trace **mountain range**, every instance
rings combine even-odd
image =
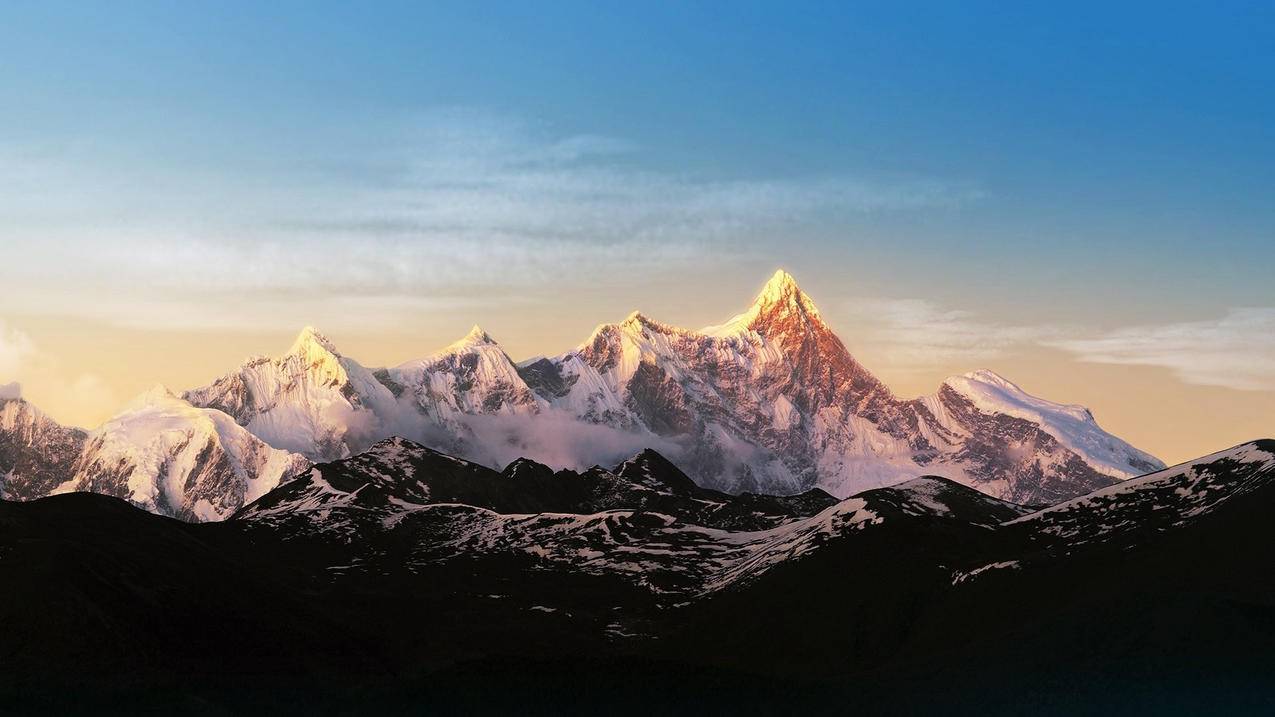
[[[499,471],[393,437],[353,456],[314,465],[218,522],[190,523],[150,514],[116,498],[79,491],[27,502],[0,501],[0,579],[3,583],[0,692],[9,707],[65,712],[107,707],[185,712],[360,713],[406,710],[579,712],[651,710],[840,713],[849,705],[868,712],[1048,713],[1270,709],[1275,585],[1265,565],[1265,519],[1275,502],[1275,441],[1251,442],[1040,509],[1002,501],[946,478],[926,475],[838,500],[818,489],[796,496],[736,495],[703,488],[656,451],[644,450],[610,469],[558,470],[524,458]]]
[[[157,386],[92,432],[60,426],[23,399],[16,385],[0,396],[0,496],[21,501],[78,489],[118,496],[154,512],[190,520],[220,520],[317,462],[346,458],[394,435],[497,469],[522,456],[576,471],[614,462],[643,448],[656,448],[677,462],[699,487],[727,493],[794,495],[818,489],[838,498],[932,474],[1018,504],[1050,504],[1162,468],[1164,463],[1104,431],[1086,408],[1036,398],[987,369],[948,378],[935,394],[901,400],[854,358],[791,276],[781,270],[772,275],[748,310],[720,325],[694,331],[672,327],[635,312],[622,322],[600,325],[584,343],[560,355],[516,362],[478,326],[465,337],[431,356],[395,367],[369,368],[344,355],[318,331],[307,327],[280,358],[255,357],[209,384],[176,394]]]

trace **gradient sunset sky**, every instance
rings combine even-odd
[[[91,3],[5,2],[0,21],[0,382],[21,381],[26,397],[63,421],[92,427],[156,381],[179,389],[204,384],[254,354],[281,354],[302,326],[314,324],[364,365],[390,365],[429,354],[480,324],[516,359],[563,352],[634,309],[685,328],[717,323],[742,309],[776,267],[791,271],[855,355],[903,397],[933,392],[946,375],[990,367],[1040,397],[1088,405],[1105,428],[1172,463],[1275,432],[1275,91],[1275,4],[893,3]]]

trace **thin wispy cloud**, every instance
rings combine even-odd
[[[298,312],[320,295],[331,300],[380,297],[387,311],[401,311],[413,300],[446,300],[461,296],[511,297],[570,275],[579,284],[611,282],[618,271],[630,281],[694,270],[710,259],[721,270],[749,256],[751,247],[828,217],[956,206],[980,198],[979,188],[929,179],[887,180],[840,176],[774,179],[695,176],[652,169],[642,148],[622,138],[559,132],[482,112],[451,110],[417,115],[395,126],[369,128],[368,137],[302,141],[251,166],[214,166],[206,160],[171,166],[144,166],[113,177],[114,168],[134,165],[91,145],[66,144],[25,151],[0,148],[0,206],[18,220],[0,229],[0,277],[14,287],[57,286],[32,307],[9,304],[11,309],[89,315],[122,324],[180,328],[227,327],[239,312],[184,310],[176,321],[171,306],[185,302],[207,305],[248,296],[277,306],[295,302]]]
[[[1062,329],[1046,325],[1027,326],[998,323],[966,310],[949,308],[922,299],[857,298],[845,304],[848,314],[856,324],[856,341],[872,350],[897,371],[925,371],[944,366],[961,365],[975,368],[982,362],[1001,356],[1010,351],[1059,335]]]
[[[9,326],[0,319],[0,385],[15,384],[21,387],[20,392],[25,393],[31,385],[37,386],[36,404],[55,415],[87,410],[102,413],[118,405],[117,397],[98,375],[86,373],[71,376],[62,370],[55,358],[38,349],[34,342],[25,332]]]
[[[946,307],[921,299],[858,298],[846,303],[846,312],[855,325],[856,345],[870,351],[896,371],[932,371],[943,367],[964,366],[971,368],[1013,352],[1042,347],[1068,352],[1077,360],[1090,363],[1168,368],[1182,383],[1250,391],[1275,391],[1275,307],[1233,308],[1217,319],[1116,328],[1105,331],[1049,324],[1025,326],[994,321],[967,310]]]
[[[1218,319],[1121,328],[1097,336],[1050,341],[1048,345],[1073,353],[1079,360],[1094,363],[1151,366],[1169,369],[1184,383],[1249,391],[1275,391],[1275,307],[1233,308]]]
[[[34,345],[30,339],[25,333],[9,327],[0,319],[0,383],[6,383],[18,373],[20,367],[26,363],[35,353]]]

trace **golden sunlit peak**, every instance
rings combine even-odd
[[[463,349],[463,348],[482,345],[496,345],[495,340],[486,332],[479,325],[475,324],[466,335],[449,346],[447,350]]]
[[[800,288],[793,277],[782,268],[775,272],[759,294],[752,309],[758,316],[778,310],[782,313],[799,312],[813,319],[820,319],[820,313],[812,301]]]
[[[312,326],[306,326],[301,330],[290,349],[288,354],[304,354],[316,349],[332,353],[336,352],[335,347],[329,339]]]
[[[783,286],[791,285],[796,288],[796,283],[794,277],[783,268],[779,268],[771,276],[767,283],[768,286],[776,285]]]
[[[493,343],[493,342],[489,334],[478,325],[474,324],[465,338],[472,341],[487,343]]]
[[[782,313],[797,311],[815,319],[819,319],[819,311],[799,287],[791,274],[781,268],[772,275],[763,287],[748,310],[733,317],[723,324],[706,327],[700,331],[707,335],[721,337],[734,335],[752,330],[759,319],[778,310]]]
[[[777,303],[787,296],[800,295],[801,291],[793,276],[781,268],[776,271],[766,283],[759,295],[756,303]]]

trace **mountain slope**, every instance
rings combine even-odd
[[[133,701],[177,689],[223,711],[243,711],[250,681],[288,710],[365,711],[390,705],[404,712],[451,704],[464,684],[470,712],[512,695],[527,708],[563,710],[562,694],[583,695],[578,710],[595,710],[599,699],[625,693],[643,712],[676,685],[682,711],[739,700],[740,707],[840,712],[849,704],[870,712],[1021,713],[1026,705],[1062,713],[1267,707],[1275,697],[1268,678],[1275,661],[1275,579],[1265,565],[1271,542],[1266,518],[1275,506],[1275,441],[1253,442],[1039,511],[1012,505],[943,478],[925,477],[767,519],[766,525],[715,528],[689,521],[702,503],[748,501],[699,489],[653,452],[587,477],[519,460],[500,473],[394,438],[360,456],[314,467],[306,476],[280,486],[222,524],[190,525],[147,514],[105,496],[61,495],[21,505],[0,500],[0,578],[14,598],[0,604],[0,654],[8,655],[0,693],[81,696],[89,688],[124,689]],[[590,513],[506,512],[452,501],[462,499],[510,510],[521,499],[593,511],[599,498],[627,502],[666,500],[671,513],[621,506]]]
[[[680,638],[666,648],[720,668],[754,670],[796,680],[842,680],[858,674],[861,700],[879,700],[902,713],[950,711],[956,703],[981,712],[1020,714],[1026,705],[1039,705],[1061,714],[1106,712],[1120,704],[1121,711],[1167,713],[1219,708],[1239,695],[1271,705],[1267,671],[1275,665],[1275,584],[1264,557],[1271,547],[1265,515],[1275,508],[1275,441],[1258,441],[1035,512],[978,498],[959,509],[916,510],[915,482],[856,495],[882,520],[870,530],[837,536],[798,560],[785,562],[753,580],[689,608]],[[968,502],[958,485],[920,479],[927,489],[949,492],[941,503]],[[927,675],[926,690],[914,689],[917,674]],[[794,594],[803,596],[800,610],[791,609]]]
[[[1264,440],[1245,444],[1102,489],[1077,498],[1044,508],[1006,524],[1054,540],[1065,541],[1072,546],[1095,543],[1135,543],[1145,535],[1193,523],[1254,491],[1270,489],[1271,476],[1275,474],[1275,441]]]
[[[20,387],[15,383],[0,386],[0,497],[12,500],[30,500],[44,495],[68,479],[86,439],[86,432],[80,429],[62,426],[21,397]]]
[[[582,473],[569,470],[557,471],[528,459],[519,459],[499,472],[396,437],[379,442],[366,452],[353,457],[315,466],[309,472],[242,508],[236,519],[272,524],[279,520],[293,521],[295,530],[339,531],[348,534],[379,528],[363,526],[366,522],[393,522],[403,515],[431,505],[463,505],[507,515],[545,513],[587,515],[613,510],[635,510],[666,515],[687,523],[732,530],[769,528],[795,518],[812,516],[837,502],[821,490],[788,497],[749,495],[735,496],[699,488],[683,472],[654,451],[646,450],[610,471],[596,466]]]
[[[304,457],[270,447],[219,410],[195,408],[160,385],[135,400],[124,411],[89,434],[70,479],[51,492],[88,491],[123,498],[151,512],[196,521],[221,520],[310,465]]]

